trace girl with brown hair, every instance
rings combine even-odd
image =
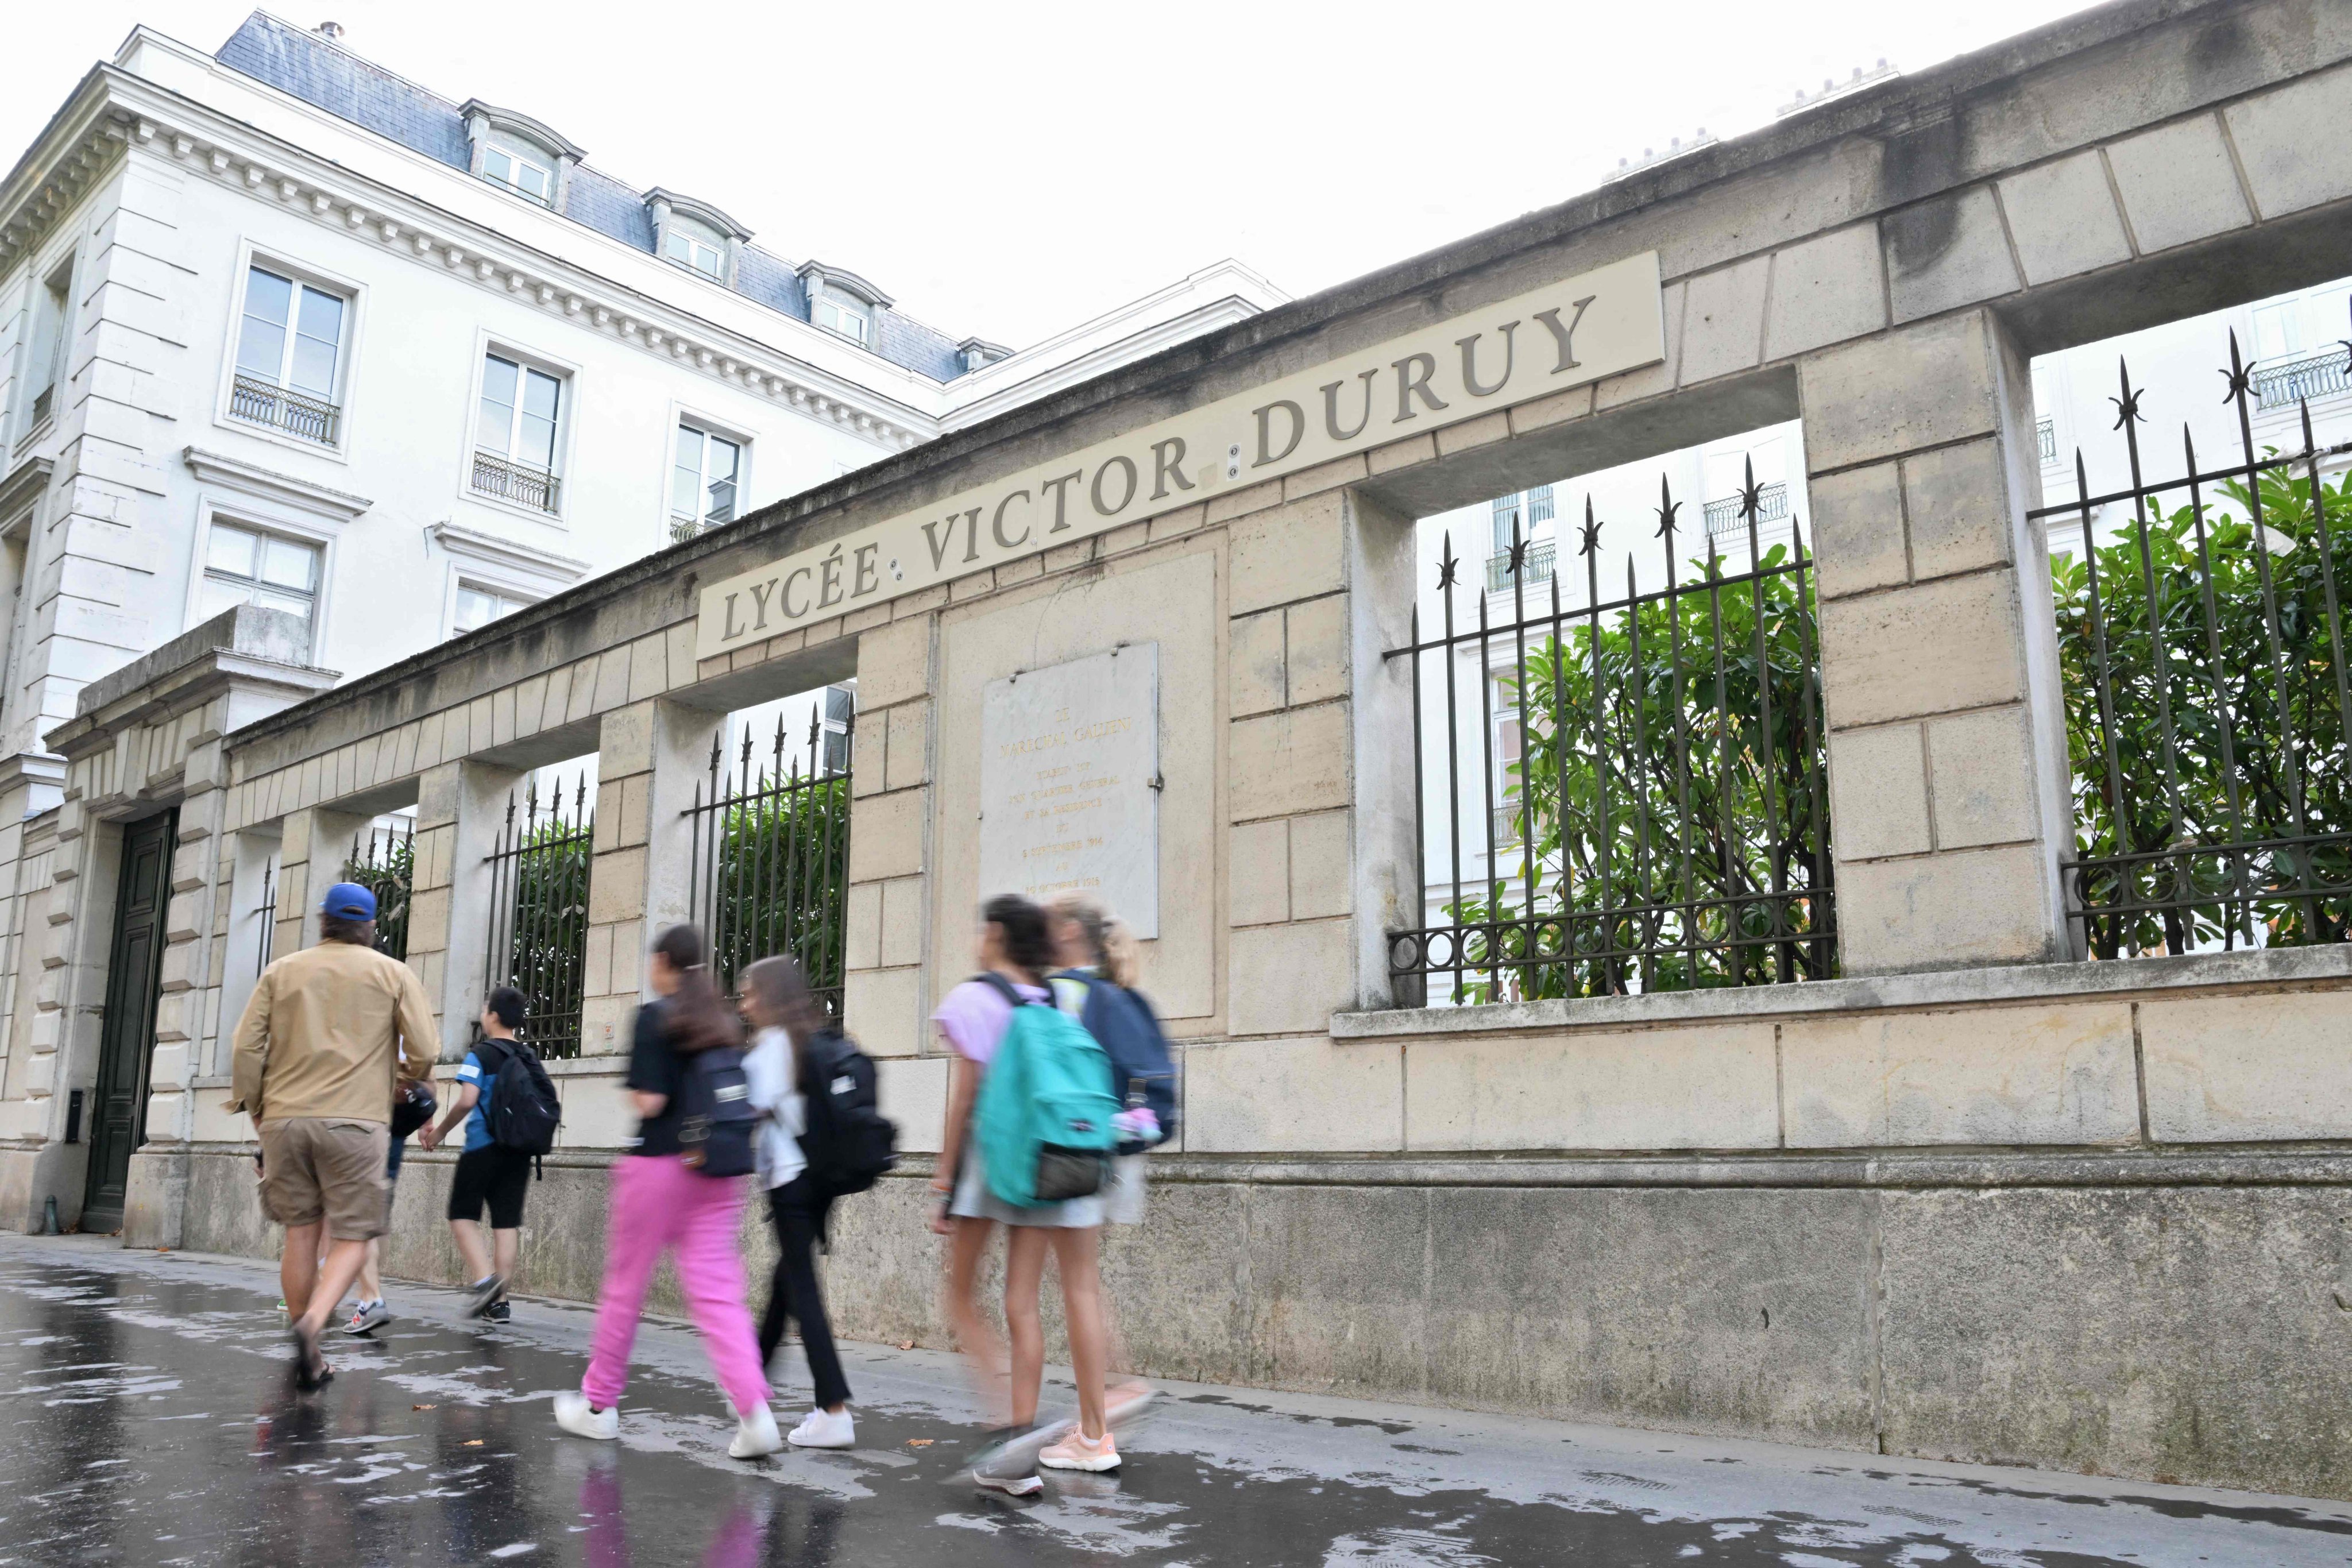
[[[606,1255],[589,1364],[580,1390],[555,1395],[557,1423],[574,1435],[608,1440],[617,1437],[617,1402],[626,1384],[629,1355],[646,1289],[663,1253],[673,1252],[679,1287],[716,1374],[740,1420],[729,1454],[742,1459],[774,1453],[782,1447],[746,1306],[746,1280],[735,1243],[749,1178],[710,1176],[688,1163],[681,1136],[687,1119],[682,1098],[698,1053],[740,1048],[740,1028],[710,979],[699,930],[681,923],[666,929],[652,948],[647,974],[657,999],[638,1008],[625,1085],[640,1121],[633,1149],[612,1165]]]

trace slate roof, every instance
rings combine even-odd
[[[256,10],[215,55],[219,63],[461,172],[470,167],[471,147],[458,105],[375,66],[317,35]],[[642,194],[583,163],[572,171],[563,216],[650,255],[655,251],[653,223]],[[884,360],[943,383],[965,373],[962,360],[948,335],[888,308],[876,310],[873,351]],[[735,291],[765,307],[803,321],[811,319],[806,289],[792,262],[748,244],[740,250]]]

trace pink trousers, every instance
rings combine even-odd
[[[592,1405],[601,1408],[616,1404],[625,1386],[629,1357],[646,1290],[662,1253],[673,1248],[679,1286],[719,1382],[740,1415],[767,1402],[770,1394],[746,1302],[746,1280],[736,1241],[750,1178],[708,1178],[688,1168],[677,1156],[623,1156],[612,1163],[606,1256],[590,1360],[582,1387]]]

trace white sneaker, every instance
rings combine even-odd
[[[593,1409],[585,1394],[576,1390],[557,1393],[553,1401],[555,1418],[562,1429],[576,1436],[597,1440],[613,1440],[617,1438],[617,1406],[608,1406],[601,1410]]]
[[[784,1446],[770,1406],[764,1404],[740,1419],[738,1430],[728,1449],[730,1458],[743,1459],[761,1458],[776,1453]]]
[[[794,1446],[803,1447],[845,1449],[855,1447],[854,1419],[845,1408],[837,1414],[818,1408],[814,1410],[796,1426],[788,1436],[788,1441]]]

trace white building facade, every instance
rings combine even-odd
[[[567,137],[522,113],[438,97],[351,53],[331,37],[257,13],[213,56],[142,28],[85,78],[0,189],[0,758],[19,795],[0,794],[0,819],[12,823],[55,802],[57,770],[40,745],[89,683],[239,602],[289,611],[308,626],[307,665],[348,677],[383,667],[591,576],[967,422],[1263,309],[1284,297],[1244,267],[1214,266],[1024,353],[940,331],[898,310],[887,292],[845,267],[779,258],[716,205],[660,186],[638,193],[599,173]]]

